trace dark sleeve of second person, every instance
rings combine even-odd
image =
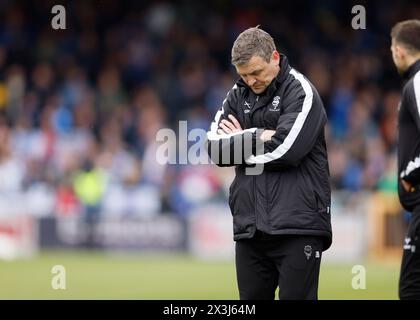
[[[416,125],[417,130],[420,134],[420,73],[417,73],[412,82],[407,86],[403,92],[403,97],[405,104],[408,108],[411,115]],[[420,154],[416,154],[414,158],[409,161],[406,168],[400,173],[400,177],[404,180],[415,186],[420,184]]]

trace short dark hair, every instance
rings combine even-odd
[[[274,50],[276,50],[275,44],[273,38],[265,31],[261,29],[257,26],[248,29],[244,31],[238,36],[233,45],[231,55],[231,63],[234,65],[239,65],[247,63],[254,55],[259,56],[265,60],[265,61],[269,62],[272,54]]]
[[[410,19],[412,20],[407,20],[399,22],[395,24],[391,31],[391,38],[396,42],[406,47],[409,51],[416,52],[420,52],[420,20],[414,19]]]

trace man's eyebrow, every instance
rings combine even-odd
[[[255,70],[252,71],[252,72],[241,74],[243,73],[239,73],[239,75],[244,76],[248,74],[251,75],[255,74],[262,71],[263,70],[259,68]]]

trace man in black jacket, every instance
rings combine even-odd
[[[406,20],[395,25],[391,32],[392,43],[391,48],[393,60],[399,72],[405,79],[399,111],[398,122],[398,188],[401,205],[408,211],[412,212],[407,234],[403,247],[403,254],[399,286],[399,295],[401,299],[420,299],[420,200],[420,83],[420,20]]]
[[[232,62],[240,78],[228,93],[207,134],[208,152],[213,162],[220,166],[235,166],[235,178],[230,188],[229,205],[233,216],[234,236],[236,243],[236,269],[240,299],[273,299],[278,286],[280,299],[317,299],[319,270],[322,252],[330,247],[332,239],[330,216],[330,201],[331,195],[328,162],[324,131],[327,118],[321,99],[313,85],[300,73],[290,66],[286,57],[277,51],[272,36],[257,27],[248,29],[241,33],[235,41],[232,50]],[[260,169],[253,172],[249,168]]]

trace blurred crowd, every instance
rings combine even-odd
[[[420,5],[407,2],[373,1],[366,5],[367,27],[364,31],[351,28],[351,1],[276,2],[260,1],[254,4],[249,1],[180,2],[175,5],[170,2],[125,1],[76,1],[66,4],[66,30],[51,29],[52,1],[20,2],[1,1],[0,9],[0,212],[27,211],[39,216],[55,214],[72,215],[82,212],[100,212],[111,215],[151,215],[163,213],[173,213],[185,216],[202,203],[227,197],[227,191],[234,174],[231,168],[218,168],[212,165],[172,164],[163,165],[156,162],[156,152],[161,144],[155,139],[159,129],[171,128],[178,134],[178,121],[187,121],[188,130],[199,128],[207,130],[214,115],[238,76],[230,63],[231,46],[238,34],[248,27],[259,25],[273,36],[280,51],[288,56],[290,63],[313,82],[323,99],[329,118],[327,137],[332,185],[335,190],[359,191],[364,190],[381,190],[396,193],[396,123],[401,81],[391,61],[389,31],[393,24],[400,20],[420,16]]]

